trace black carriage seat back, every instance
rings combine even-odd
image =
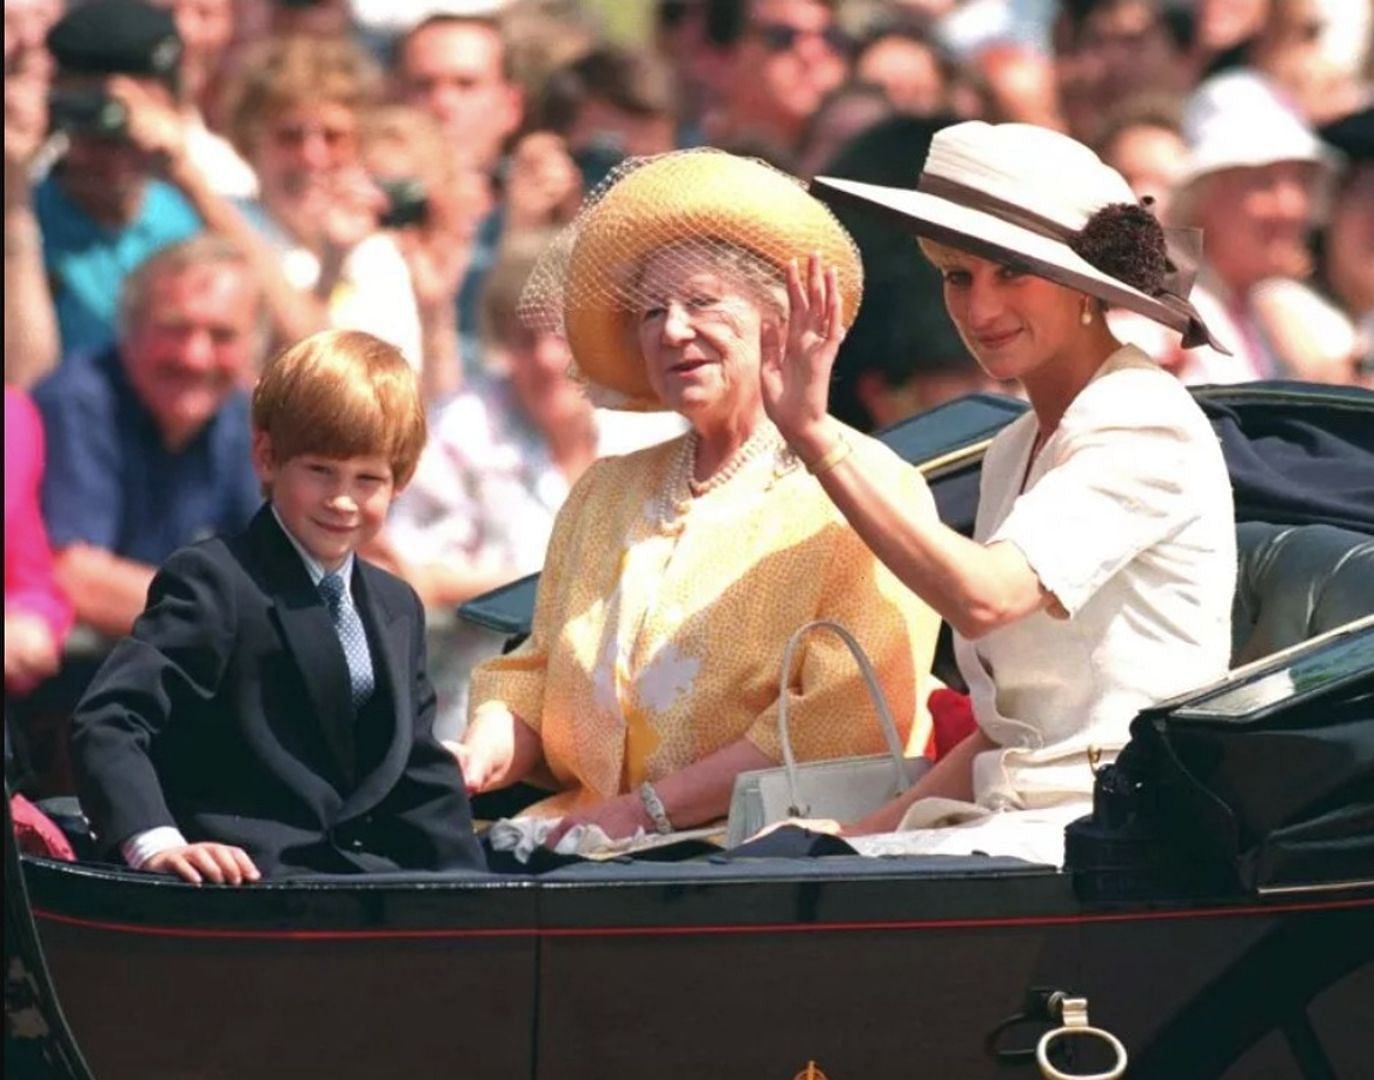
[[[1233,610],[1233,667],[1255,660],[1374,612],[1374,536],[1326,524],[1282,525],[1263,522],[1242,522],[1237,526],[1238,574]]]

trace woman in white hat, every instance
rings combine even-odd
[[[691,432],[666,444],[594,463],[570,493],[553,527],[529,639],[516,651],[478,667],[471,684],[471,723],[456,751],[471,790],[490,790],[528,777],[556,792],[531,813],[564,819],[547,839],[554,843],[573,825],[596,825],[611,838],[689,828],[724,817],[737,773],[778,763],[777,711],[783,646],[796,627],[817,617],[838,620],[854,633],[875,663],[900,726],[909,729],[918,713],[918,685],[928,668],[939,623],[932,611],[883,568],[788,449],[763,412],[759,379],[761,336],[786,320],[785,267],[814,249],[825,252],[852,318],[863,287],[858,251],[831,213],[796,181],[758,162],[702,149],[637,160],[613,174],[571,225],[571,242],[536,267],[522,303],[529,322],[566,331],[577,369],[598,402],[631,409],[672,409],[689,420]],[[858,672],[840,642],[819,634],[806,641],[789,708],[793,746],[810,760],[880,751],[884,741]],[[848,431],[851,446],[885,487],[918,504],[933,503],[913,472],[874,441]]]
[[[969,687],[977,729],[903,796],[845,831],[855,834],[917,830],[889,840],[891,850],[1001,853],[1060,863],[1065,824],[1089,810],[1095,763],[1109,760],[1127,740],[1129,721],[1142,706],[1215,679],[1227,670],[1236,561],[1232,495],[1225,463],[1207,420],[1182,386],[1137,349],[1115,340],[1103,317],[1106,304],[1123,306],[1179,330],[1190,344],[1208,340],[1208,332],[1188,303],[1162,230],[1121,177],[1081,143],[1041,127],[970,122],[937,132],[916,191],[821,178],[812,188],[827,198],[868,205],[912,233],[943,276],[946,306],[967,347],[992,377],[1020,380],[1033,409],[999,433],[985,455],[974,538],[969,540],[940,523],[926,501],[911,503],[854,459],[847,434],[827,415],[827,385],[845,321],[844,300],[821,258],[788,273],[792,316],[784,335],[767,335],[762,383],[767,412],[843,513],[885,563],[954,627],[958,663]]]
[[[1194,93],[1184,113],[1184,132],[1190,150],[1172,198],[1171,217],[1175,223],[1205,230],[1208,240],[1192,301],[1231,356],[1200,348],[1177,358],[1176,374],[1189,383],[1227,383],[1282,376],[1337,383],[1350,380],[1357,335],[1348,318],[1305,283],[1310,270],[1309,236],[1319,222],[1320,195],[1330,176],[1330,159],[1315,132],[1261,75],[1240,69],[1209,79]]]

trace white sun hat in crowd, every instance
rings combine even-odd
[[[915,235],[988,259],[1022,266],[1032,273],[1138,313],[1183,333],[1185,348],[1207,343],[1220,348],[1187,298],[1201,243],[1197,230],[1167,230],[1168,261],[1163,279],[1148,293],[1099,267],[1079,253],[1084,230],[1107,208],[1140,205],[1127,181],[1083,144],[1061,133],[1035,125],[970,121],[946,127],[935,134],[915,191],[823,176],[813,180],[812,193],[832,203],[856,203],[878,210]]]
[[[1321,140],[1302,116],[1263,75],[1249,70],[1238,70],[1217,75],[1202,83],[1189,99],[1183,114],[1182,133],[1190,152],[1176,184],[1182,189],[1203,175],[1234,168],[1259,167],[1290,161],[1329,164],[1331,159]]]
[[[435,16],[451,16],[463,18],[495,18],[501,15],[511,0],[348,0],[353,21],[364,29],[378,34],[399,35],[406,33],[426,19]]]

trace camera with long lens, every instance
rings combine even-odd
[[[79,90],[55,89],[50,92],[48,102],[49,124],[51,130],[64,132],[70,135],[86,135],[113,140],[125,139],[128,131],[128,111],[124,104],[99,87]]]

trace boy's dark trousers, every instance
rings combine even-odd
[[[377,689],[359,712],[352,706],[347,665],[327,607],[294,547],[266,505],[243,534],[182,549],[161,568],[131,635],[116,646],[79,705],[73,720],[73,750],[82,804],[101,841],[109,847],[157,825],[176,825],[189,842],[214,841],[243,847],[265,876],[383,870],[483,869],[460,770],[432,734],[435,698],[424,668],[423,609],[409,585],[356,558],[350,586],[371,650]]]

